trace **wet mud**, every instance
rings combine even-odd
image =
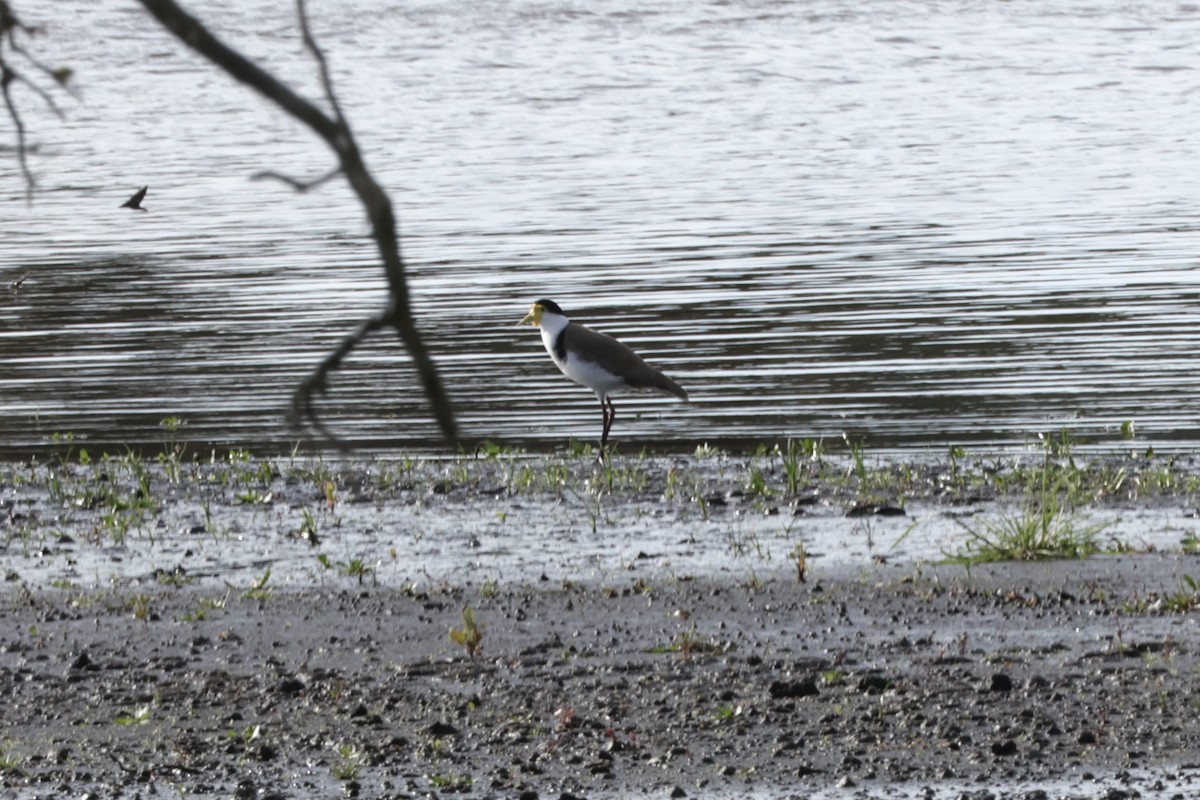
[[[137,548],[167,552],[163,568],[70,578],[34,568],[68,550],[79,553],[97,520],[85,514],[51,521],[47,497],[26,495],[9,475],[0,639],[0,692],[5,697],[0,750],[0,789],[10,797],[406,797],[585,798],[649,797],[876,798],[1187,798],[1200,796],[1200,730],[1197,726],[1200,640],[1196,614],[1169,594],[1200,573],[1200,556],[1156,549],[1074,559],[972,566],[869,557],[797,565],[779,558],[736,569],[684,572],[649,554],[614,557],[609,569],[569,574],[448,567],[433,575],[414,562],[390,571],[346,557],[275,574],[261,541],[232,535],[220,541],[249,567],[197,579],[168,541],[182,514],[152,540],[135,534],[120,548],[98,546],[110,563]],[[471,519],[471,502],[442,504],[437,517]],[[270,537],[296,539],[291,516],[283,515]],[[621,525],[609,519],[596,536],[621,537]],[[453,491],[427,489],[427,511]],[[388,500],[377,509],[386,516],[404,504]],[[55,532],[28,533],[33,519]],[[185,540],[198,549],[205,533]]]

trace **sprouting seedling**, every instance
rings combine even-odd
[[[788,437],[785,448],[776,447],[781,457],[786,479],[787,489],[789,496],[795,496],[798,492],[800,480],[801,468],[800,462],[801,458],[801,450],[799,444],[793,439]]]
[[[255,581],[253,585],[242,594],[244,598],[253,600],[264,601],[268,599],[271,593],[271,589],[267,586],[271,573],[271,569],[267,568],[261,578]]]
[[[338,761],[331,767],[331,773],[335,779],[342,781],[350,781],[356,779],[365,760],[363,750],[353,745],[345,744],[337,749]]]
[[[452,627],[449,631],[449,635],[452,640],[463,647],[472,659],[480,653],[483,636],[483,630],[476,622],[473,611],[469,605],[463,608],[462,617],[464,625],[463,629],[457,629]]]
[[[139,725],[144,724],[150,720],[151,714],[151,708],[148,704],[137,709],[131,713],[123,713],[114,718],[113,722],[118,725],[125,726]]]
[[[797,581],[801,583],[806,582],[807,568],[807,553],[802,541],[797,541],[794,546],[790,554],[792,560],[797,570]]]

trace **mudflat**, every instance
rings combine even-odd
[[[363,477],[378,467],[359,466],[304,480],[277,469],[222,482],[207,468],[143,467],[142,477],[94,465],[56,466],[73,486],[158,497],[154,510],[114,540],[110,498],[71,509],[72,492],[51,488],[42,468],[23,464],[3,473],[3,625],[0,629],[0,690],[5,697],[0,750],[0,788],[13,797],[654,797],[1188,798],[1200,795],[1200,638],[1192,579],[1200,566],[1186,533],[1179,547],[1110,548],[1084,558],[970,564],[903,556],[907,529],[893,553],[821,559],[822,538],[850,530],[853,492],[809,482],[802,505],[767,485],[747,494],[745,469],[703,469],[702,499],[666,500],[669,465],[650,466],[647,482],[609,484],[597,516],[567,485],[523,493],[508,482],[442,465],[434,477],[413,473],[386,492]],[[668,549],[619,551],[571,569],[503,556],[529,535],[503,527],[524,514],[550,515],[592,547],[661,525],[682,551],[717,550],[711,561],[673,559]],[[815,518],[746,554],[746,530],[727,518],[728,537],[676,539],[740,503],[757,519]],[[376,560],[338,545],[354,527],[386,553]],[[1181,521],[1189,498],[1162,494],[1144,501]],[[464,560],[421,562],[421,548],[459,548]],[[970,503],[998,504],[975,488]],[[962,497],[945,499],[947,513],[962,509]],[[930,493],[911,502],[942,503]]]

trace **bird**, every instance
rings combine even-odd
[[[599,457],[603,458],[611,428],[616,414],[610,395],[631,390],[653,390],[674,395],[684,401],[688,401],[688,393],[676,382],[648,364],[631,349],[612,337],[571,321],[555,301],[540,299],[532,304],[529,311],[517,325],[527,324],[540,328],[543,344],[557,367],[571,380],[592,390],[600,401],[603,417]]]
[[[149,186],[144,186],[119,207],[124,208],[129,208],[141,211],[147,211],[140,205],[147,192]]]

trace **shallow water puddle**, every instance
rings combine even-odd
[[[435,463],[412,477],[408,488],[375,491],[368,482],[387,465],[366,465],[335,492],[333,509],[317,483],[279,476],[255,488],[222,486],[192,477],[179,487],[156,478],[148,492],[163,495],[156,508],[145,514],[86,506],[108,482],[101,471],[75,467],[63,480],[76,482],[75,499],[58,506],[46,491],[10,486],[1,498],[10,514],[0,555],[5,573],[37,586],[52,583],[98,587],[134,580],[196,582],[245,588],[268,573],[272,587],[351,580],[397,586],[428,582],[598,581],[615,585],[639,578],[668,579],[721,575],[749,581],[770,574],[804,571],[806,577],[879,563],[917,566],[962,553],[972,531],[984,533],[1025,513],[1014,500],[954,505],[920,499],[860,516],[847,515],[852,503],[836,494],[808,496],[801,505],[783,498],[745,495],[741,476],[727,465],[664,459],[639,463],[649,482],[641,488],[595,493],[565,484],[557,491],[510,492],[497,470],[521,469],[521,463],[486,465],[471,479],[473,488],[446,479],[457,468]],[[1180,499],[1168,498],[1136,505],[1081,509],[1070,519],[1079,527],[1099,527],[1096,542],[1104,551],[1176,551],[1200,535],[1200,522]],[[669,497],[663,492],[662,477],[684,467],[694,484]],[[116,502],[127,503],[140,490],[132,488]]]

